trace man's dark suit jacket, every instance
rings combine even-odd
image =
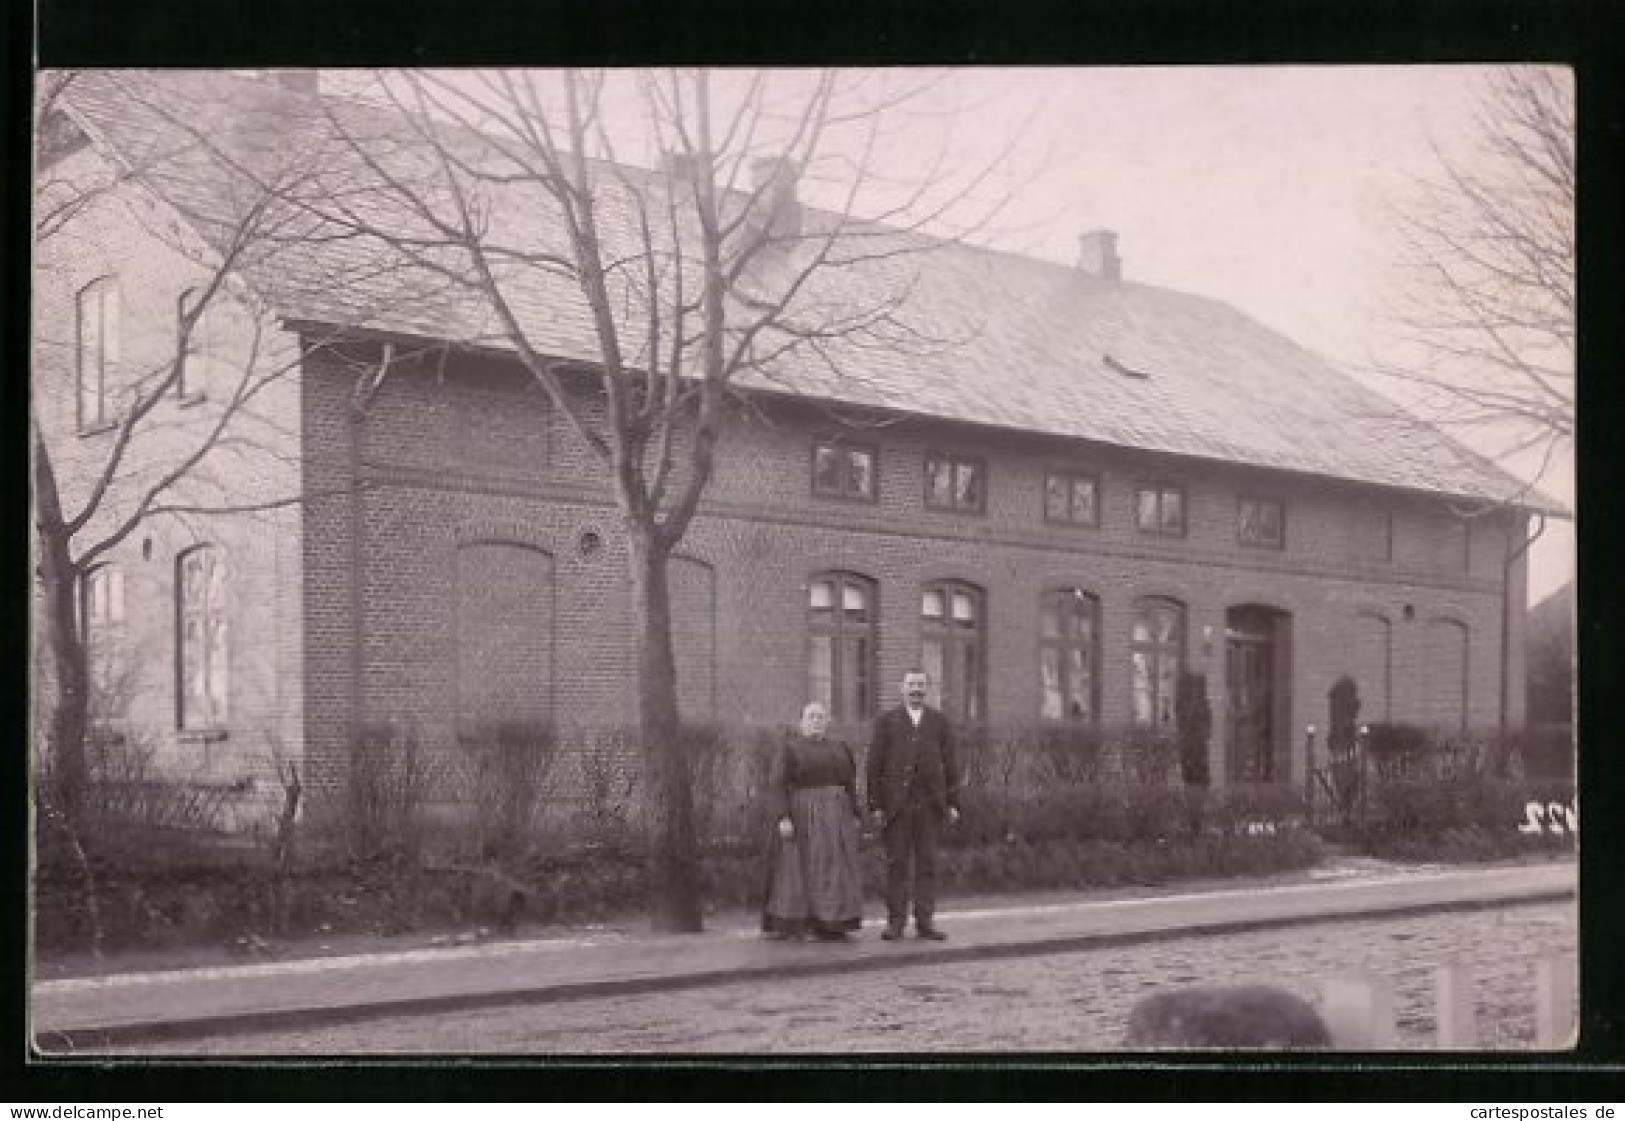
[[[877,719],[866,763],[867,797],[869,808],[892,814],[900,812],[907,807],[909,778],[912,772],[922,796],[941,814],[949,807],[958,808],[960,776],[950,723],[940,711],[925,706],[918,728],[911,720],[905,707],[900,706],[883,714]]]

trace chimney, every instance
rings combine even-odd
[[[1116,248],[1118,235],[1114,230],[1096,229],[1080,235],[1079,242],[1078,268],[1092,276],[1109,281],[1119,281],[1122,277],[1122,263]]]
[[[758,219],[765,227],[770,237],[788,239],[800,236],[802,225],[802,210],[797,191],[799,168],[795,162],[785,157],[758,157],[751,163],[752,189],[758,201],[754,204],[758,212]]]
[[[313,95],[319,93],[320,87],[319,75],[315,69],[301,68],[293,68],[270,71],[270,78],[285,91],[302,94]]]

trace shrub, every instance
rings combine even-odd
[[[481,858],[510,862],[531,841],[542,794],[557,756],[557,737],[550,724],[540,721],[499,721],[469,727],[459,733],[459,745],[468,780],[462,790],[473,812]]]

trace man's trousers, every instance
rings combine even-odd
[[[936,899],[936,867],[939,815],[935,810],[919,803],[911,803],[907,809],[888,817],[884,833],[887,863],[886,894],[888,926],[899,931],[904,927],[911,897],[916,928],[928,929],[932,926]]]

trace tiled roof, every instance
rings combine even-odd
[[[739,384],[850,404],[1457,497],[1502,501],[1560,513],[1561,507],[1290,341],[1219,301],[1127,281],[1109,281],[1055,263],[870,227],[866,233],[902,253],[822,272],[804,295],[811,306],[863,306],[905,289],[910,293],[899,315],[909,331],[889,342],[874,336],[830,340],[817,356],[803,349]],[[290,146],[317,151],[324,192],[355,191],[354,158],[333,142],[311,96],[282,90],[271,81],[200,72],[94,75],[73,89],[72,111],[91,136],[135,165],[208,234],[209,216],[229,211],[239,186],[186,158],[154,160],[153,151],[183,151],[174,127],[119,92],[132,80],[149,84],[189,121],[246,162],[272,164]],[[490,311],[439,276],[379,267],[376,249],[295,226],[295,235],[256,265],[255,284],[285,318],[506,347]],[[584,301],[570,280],[530,267],[512,287],[515,310],[552,354],[591,361],[598,355]],[[328,104],[353,129],[388,140],[402,161],[423,158],[403,120],[377,108],[333,101]],[[546,200],[509,194],[493,200],[492,228],[547,229],[534,218]],[[605,207],[611,237],[618,212]],[[373,205],[357,190],[355,206]],[[833,220],[809,211],[808,222]]]

